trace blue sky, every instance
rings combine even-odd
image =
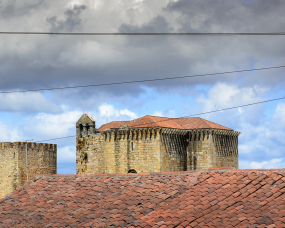
[[[202,74],[284,65],[285,47],[283,37],[256,36],[214,37],[111,36],[107,37],[93,36],[50,36],[1,35],[0,44],[0,92],[8,91],[73,86]],[[31,138],[35,141],[75,135],[75,123],[83,113],[88,113],[95,119],[97,128],[106,122],[106,111],[108,115],[108,121],[119,120],[129,120],[146,115],[153,115],[169,117],[179,117],[236,106],[285,96],[284,91],[285,80],[284,69],[278,69],[153,82],[40,92],[0,94],[0,142],[24,141]],[[285,5],[282,1],[223,1],[159,0],[91,1],[87,0],[47,1],[14,1],[2,0],[0,4],[0,31],[107,32],[279,32],[285,31],[284,15]],[[285,143],[285,99],[274,102],[203,115],[201,117],[241,132],[239,139],[239,168],[283,168],[285,161],[284,149]],[[58,145],[58,174],[75,173],[75,138],[52,141]]]

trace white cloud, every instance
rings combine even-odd
[[[128,116],[133,119],[137,118],[137,115],[133,112],[130,111],[126,109],[118,111],[120,112],[120,115],[124,115]]]
[[[266,100],[266,93],[268,92],[269,88],[257,86],[249,87],[244,87],[242,88],[237,85],[232,85],[224,83],[217,83],[209,90],[208,97],[205,97],[205,95],[200,95],[197,99],[197,103],[203,104],[203,112],[208,112],[213,110],[217,110],[229,108],[244,105],[261,101]],[[256,125],[258,125],[264,116],[263,113],[263,105],[261,104],[259,105],[247,106],[234,109],[230,110],[222,111],[205,115],[206,119],[214,116],[217,117],[217,122],[221,124],[227,125],[229,127],[236,127],[245,122]]]
[[[250,164],[251,168],[256,169],[269,168],[267,169],[274,168],[281,168],[283,166],[283,162],[281,165],[281,163],[283,159],[281,158],[277,159],[272,159],[268,161],[258,162],[251,162]]]
[[[163,112],[161,111],[155,111],[153,114],[153,116],[157,116],[164,117]]]
[[[27,93],[18,93],[4,94],[0,94],[1,105],[0,106],[0,111],[6,111],[25,112],[41,112],[52,113],[56,113],[60,112],[60,107],[51,102],[40,93],[38,92],[29,92]]]
[[[12,126],[9,126],[1,122],[0,123],[0,142],[11,142],[18,141],[21,137],[22,139],[23,135],[21,131],[20,131],[16,128]]]
[[[256,169],[260,169],[265,165],[269,163],[265,161],[266,162],[257,163],[259,162],[251,162],[250,166],[251,164],[251,168]]]
[[[75,146],[71,147],[73,146],[67,146],[59,148],[58,147],[57,155],[57,159],[58,163],[71,162],[75,162],[76,160],[76,153]]]
[[[127,116],[132,119],[138,118],[137,117],[137,115],[133,112],[126,109],[120,110],[116,110],[114,106],[106,103],[101,105],[100,104],[99,109],[100,115],[106,117],[106,116],[111,117],[115,117],[117,118],[121,116]]]
[[[38,139],[40,137],[44,139],[47,138],[52,138],[63,137],[73,135],[75,135],[75,125],[77,121],[83,113],[79,111],[69,111],[59,114],[54,114],[40,113],[33,117],[29,117],[26,122],[24,127],[23,130],[24,133]]]
[[[275,129],[281,129],[283,130],[285,126],[285,103],[278,103],[276,110],[273,116],[273,121],[275,125]]]

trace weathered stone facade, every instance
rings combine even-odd
[[[158,127],[154,128],[129,128],[123,125],[119,128],[115,129],[108,129],[95,133],[95,121],[90,117],[84,114],[77,123],[77,174],[102,174],[106,173],[151,172],[182,171],[198,169],[205,169],[211,167],[233,167],[238,168],[238,138],[239,132],[226,130],[212,129],[185,130],[165,128]]]
[[[28,177],[28,180],[34,179],[36,174],[56,174],[57,170],[57,144],[52,144],[17,142],[14,143],[6,142],[4,143],[0,143],[0,198],[12,192],[18,187],[26,183]],[[26,154],[26,148],[27,150],[27,157]]]

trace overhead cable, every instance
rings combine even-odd
[[[73,137],[77,137],[75,136],[65,136],[67,137],[63,137],[50,139],[38,141],[35,142],[38,143],[43,142],[56,140],[68,138]]]
[[[187,78],[202,77],[215,75],[219,75],[237,73],[255,71],[283,68],[285,67],[283,64],[282,66],[278,66],[261,68],[249,69],[233,71],[223,72],[205,74],[195,75],[186,76],[170,77],[164,78],[148,79],[144,80],[126,81],[122,82],[106,83],[101,84],[85,85],[80,86],[60,87],[56,88],[36,89],[27,90],[15,91],[6,91],[0,92],[0,93],[4,94],[13,93],[34,92],[39,91],[48,91],[55,90],[72,89],[77,88],[96,87],[104,86],[119,85],[124,84],[141,83],[145,82],[162,81],[167,80],[182,79]]]
[[[69,35],[82,36],[135,36],[281,36],[285,35],[285,32],[231,32],[203,33],[195,32],[191,33],[169,32],[164,32],[160,33],[156,32],[152,33],[137,32],[137,33],[128,32],[124,33],[116,32],[98,32],[94,33],[90,32],[72,32],[74,33],[68,32],[12,32],[6,31],[8,32],[0,32],[0,34],[5,35],[66,35],[71,36]]]

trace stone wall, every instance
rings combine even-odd
[[[215,149],[212,136],[212,132],[207,130],[194,130],[189,132],[188,137],[189,145],[188,143],[187,154],[187,170],[204,169],[206,169],[210,167],[214,167],[213,158],[214,160],[215,154]]]
[[[210,167],[226,167],[233,166],[238,168],[238,155],[237,138],[239,133],[234,131],[212,130],[207,129],[203,130],[187,130],[165,129],[156,128],[152,129],[134,129],[123,128],[119,129],[113,129],[107,130],[99,134],[90,134],[79,132],[77,139],[77,174],[108,173],[127,173],[131,170],[135,171],[139,173],[148,172],[181,171],[199,169],[206,169]]]
[[[131,170],[138,172],[160,172],[160,153],[161,139],[158,130],[115,130],[106,131],[98,135],[79,135],[77,138],[77,174],[106,173],[127,173]]]
[[[189,145],[187,149],[187,170],[206,169],[210,167],[233,167],[238,168],[238,138],[239,132],[232,131],[218,130],[193,130],[189,132]]]
[[[88,135],[77,137],[76,150],[76,164],[77,174],[87,174],[100,173],[98,174],[104,173],[105,159],[105,155],[104,153],[105,149],[104,136],[100,134],[99,135],[93,134],[90,135]]]
[[[6,195],[10,193],[17,187],[18,183],[18,162],[17,155],[18,157],[17,149],[13,147],[13,144],[9,143],[1,143],[0,146],[0,194],[0,198],[2,198]]]
[[[26,183],[28,177],[28,180],[34,179],[36,174],[56,174],[57,156],[57,146],[54,144],[43,144],[19,142],[13,143],[0,143],[0,198],[1,198],[10,193],[18,187]],[[27,156],[28,170],[26,167],[26,144],[27,146]]]
[[[213,138],[213,142],[215,146],[216,156],[214,160],[215,161],[213,165],[216,167],[233,167],[238,168],[238,135],[240,135],[236,132],[224,131],[220,130],[216,130]]]

